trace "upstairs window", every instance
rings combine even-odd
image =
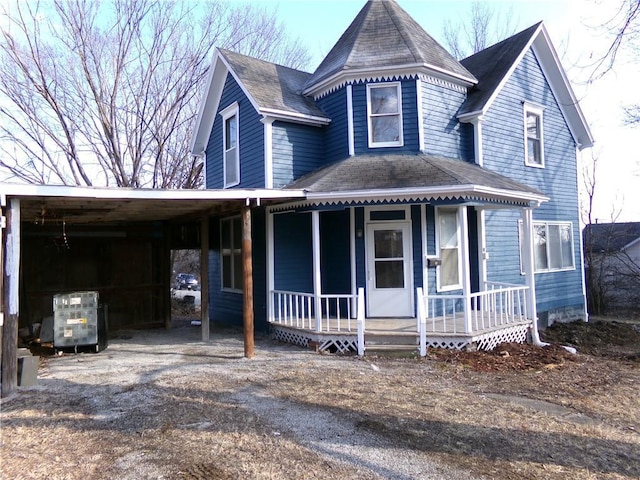
[[[543,129],[542,118],[542,109],[525,104],[524,109],[524,113],[525,149],[525,165],[541,168],[544,166]]]
[[[225,109],[220,114],[223,119],[223,161],[224,183],[225,188],[234,186],[240,183],[239,141],[238,122],[238,104],[234,103]]]
[[[368,134],[368,143],[370,148],[403,146],[401,87],[400,82],[393,83],[373,84],[367,85]]]

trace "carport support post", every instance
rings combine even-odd
[[[209,341],[210,336],[209,313],[209,217],[206,215],[201,218],[200,238],[201,242],[200,263],[201,291],[201,332],[203,341]]]
[[[6,249],[4,259],[4,269],[5,281],[3,287],[4,316],[2,340],[2,371],[1,396],[6,397],[12,394],[17,388],[17,356],[19,309],[19,284],[20,262],[20,199],[11,199],[7,207]]]
[[[243,310],[244,351],[244,356],[251,359],[254,355],[254,316],[253,293],[252,250],[251,221],[251,210],[249,205],[245,205],[242,210],[242,251],[243,273],[243,291],[244,295]]]

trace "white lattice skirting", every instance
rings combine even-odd
[[[305,348],[309,348],[313,345],[318,352],[347,353],[352,353],[357,352],[357,335],[341,335],[319,334],[288,328],[276,325],[272,325],[272,334],[275,339],[283,342],[301,346]]]

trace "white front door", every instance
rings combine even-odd
[[[368,317],[410,317],[414,316],[413,301],[413,291],[411,251],[411,231],[409,222],[395,222],[391,223],[376,223],[367,225],[367,287],[366,296]]]

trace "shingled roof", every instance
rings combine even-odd
[[[310,77],[310,73],[305,72],[240,54],[229,50],[219,49],[220,53],[229,66],[231,70],[237,77],[255,103],[258,111],[275,111],[306,115],[314,117],[326,118],[325,114],[318,107],[312,99],[301,95],[302,87]]]
[[[585,249],[591,248],[593,252],[600,253],[611,253],[620,251],[631,243],[640,239],[640,222],[622,222],[618,223],[600,223],[587,225],[583,231],[583,238]]]
[[[300,178],[286,187],[290,189],[302,189],[311,193],[350,192],[366,190],[384,190],[460,186],[479,186],[502,191],[520,192],[526,196],[545,196],[541,192],[497,173],[485,169],[475,164],[458,160],[421,154],[392,154],[388,155],[364,155],[354,156],[327,166]]]
[[[478,83],[469,92],[467,100],[461,113],[474,112],[483,110],[486,105],[519,58],[538,30],[542,22],[540,22],[512,36],[475,54],[460,61],[462,65],[468,69],[478,79]]]
[[[406,12],[393,0],[369,0],[318,67],[305,86],[305,91],[338,74],[361,70],[380,73],[381,69],[394,67],[413,66],[421,66],[460,80],[467,85],[475,83],[475,77],[438,43]]]

